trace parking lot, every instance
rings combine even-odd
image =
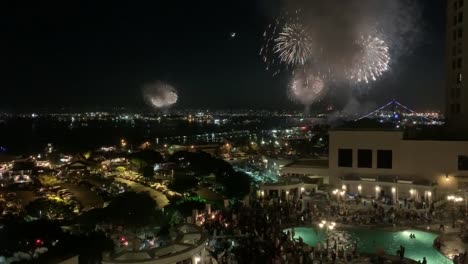
[[[79,201],[83,207],[83,211],[85,211],[89,210],[93,208],[102,208],[104,203],[101,197],[99,196],[94,192],[84,186],[80,186],[76,184],[70,183],[61,183],[60,186],[69,190],[73,195]]]

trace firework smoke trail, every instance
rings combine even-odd
[[[153,82],[155,83],[148,84],[143,87],[143,96],[146,102],[151,106],[155,108],[165,108],[170,106],[176,103],[178,99],[178,93],[174,87],[164,82],[160,81]]]
[[[358,44],[361,48],[361,53],[356,55],[356,59],[354,63],[354,67],[350,71],[349,78],[358,82],[358,83],[362,82],[369,83],[369,81],[374,81],[385,72],[389,70],[390,57],[388,45],[382,40],[376,37],[368,36],[362,36]]]
[[[312,55],[312,50],[311,39],[307,32],[307,29],[303,27],[300,23],[293,23],[291,24],[286,24],[283,29],[275,40],[274,52],[278,55],[279,59],[283,62],[290,65],[304,65]]]

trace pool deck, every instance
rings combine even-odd
[[[384,263],[412,264],[418,264],[418,262],[414,260],[405,258],[401,261],[399,257],[392,255],[388,255],[387,254],[380,256],[384,259]],[[344,229],[360,227],[365,228],[365,227],[370,228],[380,228],[395,231],[395,229],[402,230],[410,228],[408,227],[394,227],[386,225],[384,226],[354,225],[350,225],[340,224]],[[366,264],[370,263],[370,259],[377,256],[374,254],[358,253],[361,257],[350,262],[345,263],[360,264]],[[301,227],[315,228],[318,226],[315,224],[308,224],[300,225],[290,223],[292,224],[283,224],[281,228],[284,230],[285,229]],[[424,231],[428,231],[426,230],[420,229]],[[340,263],[339,261],[335,263]]]
[[[350,228],[377,228],[391,231],[402,230],[412,228],[427,232],[431,232],[439,235],[439,237],[442,243],[442,246],[439,252],[444,255],[449,259],[453,259],[455,255],[457,255],[461,253],[468,252],[468,244],[463,242],[459,235],[461,229],[457,228],[452,228],[449,224],[445,224],[445,232],[439,232],[440,223],[435,224],[410,226],[396,226],[385,224],[387,225],[358,225],[340,224],[340,227],[345,229]],[[392,263],[417,263],[419,262],[409,259],[404,258],[403,262],[398,262],[399,258],[395,256],[389,255],[385,255],[385,259],[386,259]],[[281,227],[284,229],[295,227],[309,227],[316,228],[316,224],[310,224],[300,225],[288,224]],[[352,262],[355,263],[360,263],[358,262]]]

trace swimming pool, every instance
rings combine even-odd
[[[434,239],[438,236],[436,234],[415,230],[394,231],[396,232],[373,229],[347,229],[342,231],[337,230],[330,233],[330,238],[335,238],[340,237],[350,242],[357,242],[359,252],[366,253],[375,253],[377,247],[381,247],[388,255],[395,255],[401,244],[406,248],[404,257],[418,261],[425,257],[429,263],[446,264],[453,263],[452,261],[441,254],[432,247]],[[316,230],[313,228],[296,227],[295,229],[295,238],[301,237],[309,245],[315,247],[320,242],[324,242],[326,238],[326,233],[322,230]],[[413,240],[408,236],[412,233],[417,237]]]

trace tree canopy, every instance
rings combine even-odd
[[[74,215],[73,210],[71,206],[62,201],[44,198],[40,198],[33,201],[26,205],[25,209],[28,215],[39,218],[46,218],[51,220],[64,219],[71,219]]]
[[[153,198],[147,193],[126,192],[115,197],[105,209],[106,211],[106,219],[108,222],[128,228],[141,228],[152,224],[156,224],[160,223],[162,215],[160,211],[157,210],[157,205]]]

